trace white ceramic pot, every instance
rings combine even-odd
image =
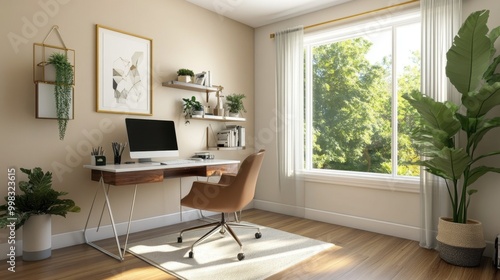
[[[45,259],[51,256],[51,215],[46,214],[44,215],[32,215],[25,223],[22,227],[23,229],[23,260],[28,261],[33,261]]]
[[[191,81],[191,76],[178,76],[178,81],[181,82],[190,83]]]

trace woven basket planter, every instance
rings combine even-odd
[[[440,218],[438,225],[438,233],[437,237],[438,245],[438,249],[441,259],[453,265],[469,267],[480,265],[483,253],[486,246],[483,233],[483,227],[480,221],[470,220],[465,224],[457,223],[452,222],[450,218]]]

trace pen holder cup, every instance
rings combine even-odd
[[[95,165],[98,166],[105,166],[106,164],[106,157],[104,156],[94,156],[95,160]]]
[[[121,156],[116,156],[115,154],[114,159],[114,164],[121,164]]]

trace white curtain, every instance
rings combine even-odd
[[[420,0],[421,9],[422,37],[421,76],[422,92],[438,101],[442,101],[449,100],[459,104],[460,100],[453,87],[446,76],[445,72],[446,60],[446,53],[451,46],[455,35],[457,34],[461,24],[462,0]],[[440,179],[422,170],[421,171],[420,189],[421,191],[421,231],[420,246],[427,248],[436,248],[437,223],[440,216],[449,216],[449,199],[446,187]]]
[[[301,167],[303,154],[302,151],[303,118],[302,113],[303,109],[304,69],[303,28],[302,26],[275,32],[276,58],[276,89],[277,135],[277,149],[280,190],[291,190],[291,188],[296,188],[295,181],[296,170]]]

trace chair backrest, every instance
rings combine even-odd
[[[249,156],[243,161],[233,182],[224,191],[227,201],[232,206],[228,207],[235,210],[232,211],[237,211],[241,209],[251,202],[255,194],[256,183],[263,160],[264,156],[265,150],[260,150],[260,151]]]

